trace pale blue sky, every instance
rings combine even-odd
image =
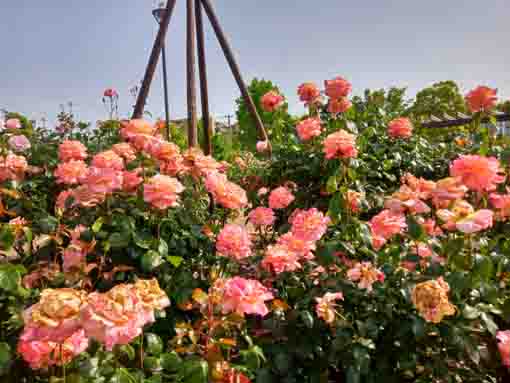
[[[236,52],[246,81],[256,76],[273,80],[287,96],[293,112],[302,110],[295,94],[297,85],[304,81],[320,81],[341,74],[353,83],[354,93],[359,94],[368,87],[408,86],[410,95],[435,81],[450,79],[457,81],[465,91],[478,84],[498,87],[501,98],[510,99],[510,6],[507,0],[361,0],[353,1],[329,0],[312,1],[298,0],[215,0],[217,12]],[[34,118],[46,117],[53,121],[61,103],[73,101],[78,118],[94,121],[107,115],[100,100],[104,87],[115,87],[120,93],[120,110],[123,117],[130,113],[132,102],[128,89],[142,78],[156,31],[156,25],[151,15],[152,0],[44,0],[0,0],[0,37],[2,42],[0,74],[0,107],[23,112]],[[177,0],[177,6],[167,38],[171,111],[172,118],[184,117],[186,105],[185,77],[184,0]],[[234,99],[239,93],[212,33],[208,28],[208,66],[212,112],[218,115],[234,112]],[[157,116],[163,115],[160,68],[153,84],[147,108]]]

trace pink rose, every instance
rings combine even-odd
[[[29,149],[30,149],[31,145],[30,141],[28,140],[26,136],[22,135],[17,135],[9,138],[8,143],[11,149],[15,151],[25,151]]]
[[[258,141],[256,145],[256,148],[257,152],[262,153],[267,151],[269,147],[269,145],[267,141]]]
[[[341,77],[337,77],[333,79],[325,81],[325,91],[326,95],[332,99],[337,100],[348,96],[352,89],[352,85],[348,81]]]
[[[216,249],[219,255],[222,256],[232,258],[238,261],[251,256],[251,247],[252,245],[250,237],[245,227],[240,225],[232,224],[228,224],[223,227],[218,236],[216,244]]]
[[[275,189],[270,193],[269,198],[269,207],[272,209],[283,209],[289,206],[293,202],[295,198],[293,194],[285,187],[282,186]]]
[[[261,105],[262,109],[266,112],[273,112],[279,108],[283,103],[284,101],[284,97],[276,92],[277,91],[269,91],[261,97]]]
[[[12,119],[8,119],[5,123],[5,128],[8,129],[14,130],[21,129],[22,127],[20,120],[16,118],[10,118]]]
[[[307,118],[299,123],[296,128],[299,138],[303,141],[307,141],[311,139],[320,135],[322,130],[321,126],[321,122],[319,118]]]
[[[393,138],[408,138],[412,136],[413,127],[411,121],[407,118],[398,118],[391,121],[388,126],[388,135]]]
[[[487,111],[492,109],[496,106],[497,102],[497,89],[493,89],[486,86],[479,86],[472,90],[466,95],[465,99],[469,109],[473,113],[483,111]]]

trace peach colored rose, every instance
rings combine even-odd
[[[348,81],[341,77],[337,77],[333,79],[325,81],[325,91],[326,95],[332,99],[337,100],[348,96],[352,89],[352,85]]]
[[[251,256],[251,251],[252,243],[249,234],[244,226],[233,224],[227,224],[221,230],[217,238],[216,245],[216,249],[219,255],[224,257],[228,257],[238,261]]]
[[[494,213],[490,210],[486,209],[481,209],[472,214],[471,214],[466,217],[461,219],[456,222],[456,229],[464,233],[470,234],[485,230],[493,226],[493,217]]]
[[[484,111],[488,111],[492,109],[496,106],[497,102],[497,89],[493,89],[486,86],[479,86],[472,90],[466,95],[465,99],[469,109],[473,113]]]
[[[25,327],[21,338],[26,341],[41,340],[61,343],[79,329],[81,325],[79,313],[85,302],[87,294],[83,291],[67,288],[59,289],[46,289],[42,291],[39,302],[31,306],[23,312],[23,316]]]
[[[398,118],[391,121],[388,125],[388,135],[393,138],[408,138],[412,136],[413,126],[411,122],[408,118]]]
[[[496,219],[503,221],[508,219],[510,216],[510,194],[505,194],[491,193],[489,196],[490,203],[494,209],[496,209],[495,215]]]
[[[165,291],[161,289],[156,278],[153,278],[148,280],[139,279],[133,286],[133,290],[139,299],[140,301],[141,310],[144,312],[142,316],[143,318],[143,325],[155,322],[154,310],[162,311],[170,305],[170,301]]]
[[[106,198],[106,194],[103,192],[97,192],[90,189],[88,185],[82,185],[72,191],[72,195],[75,199],[75,204],[79,205],[83,207],[91,207],[95,206],[104,202]]]
[[[318,241],[326,232],[331,219],[315,208],[305,210],[296,210],[288,221],[291,223],[291,233],[298,238],[308,241]]]
[[[313,251],[316,250],[315,241],[308,240],[291,232],[289,232],[284,234],[277,239],[277,245],[285,247],[288,251],[297,255],[300,259],[307,260],[312,260],[314,257]]]
[[[153,136],[156,131],[156,127],[151,123],[145,120],[141,119],[133,119],[124,124],[124,125],[120,132],[121,136],[125,139],[130,139],[137,135],[144,135]]]
[[[139,185],[143,182],[143,178],[139,176],[142,171],[142,168],[138,168],[131,171],[125,171],[124,170],[122,179],[123,179],[122,189],[123,191],[131,193],[136,191]]]
[[[296,127],[297,132],[299,137],[302,141],[307,141],[311,139],[320,135],[322,130],[321,126],[321,122],[319,118],[307,118],[299,123]]]
[[[87,164],[83,161],[79,160],[71,160],[67,162],[60,163],[54,173],[54,175],[57,179],[57,183],[61,183],[69,185],[77,184],[87,177],[88,172],[88,168]]]
[[[171,159],[180,154],[180,150],[178,146],[174,144],[164,140],[153,140],[147,149],[148,153],[154,158],[161,161],[167,161]]]
[[[272,209],[283,209],[287,207],[294,201],[295,197],[288,188],[282,186],[275,189],[270,193],[269,198],[269,207]]]
[[[229,181],[225,175],[219,173],[211,172],[206,176],[205,183],[206,188],[212,195],[216,203],[217,203],[228,209],[239,209],[245,207],[248,203],[246,192],[239,186]]]
[[[85,160],[87,157],[87,150],[85,146],[81,142],[74,140],[64,140],[59,146],[59,157],[60,161],[65,162],[72,160]]]
[[[371,230],[374,249],[379,250],[389,239],[398,234],[402,234],[407,227],[405,216],[403,214],[394,212],[389,210],[384,210],[372,218],[368,224]]]
[[[268,246],[265,252],[265,255],[261,263],[261,267],[267,271],[274,272],[275,274],[279,274],[283,272],[291,272],[299,269],[302,267],[299,261],[300,257],[298,253],[292,251],[285,245],[281,245],[277,244]]]
[[[91,162],[91,166],[98,168],[107,168],[121,171],[124,170],[124,161],[122,157],[121,157],[112,150],[107,150],[94,155]]]
[[[358,286],[360,289],[364,289],[370,292],[373,290],[373,284],[376,282],[384,282],[385,276],[383,272],[378,269],[369,262],[363,262],[361,263],[356,263],[352,268],[347,271],[347,278],[354,282],[358,282]]]
[[[89,190],[94,193],[111,193],[122,188],[122,172],[114,169],[108,168],[104,168],[90,167],[87,176],[83,179],[83,184],[86,185]]]
[[[432,202],[436,208],[445,208],[449,206],[452,201],[463,198],[468,190],[466,186],[462,184],[462,180],[461,177],[449,177],[437,181],[435,189],[431,191]]]
[[[314,103],[320,96],[320,90],[316,84],[309,82],[300,85],[297,92],[299,96],[300,101],[305,102],[306,106],[307,105]]]
[[[112,146],[112,150],[119,156],[123,158],[126,162],[127,163],[134,161],[136,158],[136,150],[131,144],[126,142],[121,142],[123,143],[117,143]]]
[[[349,158],[356,157],[358,153],[356,146],[356,136],[349,133],[343,130],[340,130],[335,133],[333,133],[327,136],[323,143],[324,147],[323,151],[324,151],[326,159],[343,158]]]
[[[166,161],[159,163],[161,173],[167,175],[174,177],[186,172],[187,169],[184,165],[184,161],[181,155],[178,155]]]
[[[51,366],[55,365],[60,366],[64,365],[68,363],[77,356],[84,352],[88,348],[89,342],[83,329],[79,329],[67,338],[62,343],[40,340],[25,340],[21,337],[17,347],[17,351],[30,366],[33,369],[46,369]]]
[[[234,312],[242,316],[246,314],[254,314],[264,317],[270,312],[265,303],[266,301],[274,299],[273,294],[257,280],[247,279],[239,277],[234,277],[224,280],[219,280],[215,283],[215,287],[221,292],[222,298],[221,303],[223,314]]]
[[[266,112],[272,112],[276,111],[279,107],[281,107],[284,101],[285,100],[283,96],[279,94],[275,91],[269,91],[261,97],[261,105],[262,109]]]
[[[342,113],[344,113],[352,107],[352,103],[347,98],[343,97],[344,98],[336,99],[330,99],[328,105],[328,112],[331,114],[336,115]]]
[[[144,201],[161,210],[171,207],[175,207],[179,205],[179,194],[184,191],[184,187],[177,179],[167,176],[159,174],[148,180],[144,185]]]
[[[250,223],[257,226],[268,226],[273,224],[275,220],[274,212],[271,208],[259,207],[250,212],[248,216]]]
[[[455,314],[456,308],[449,302],[448,295],[450,289],[448,283],[444,281],[442,277],[435,280],[431,280],[417,284],[412,292],[412,301],[418,312],[427,322],[436,323],[440,323],[444,316],[450,316]]]
[[[331,324],[335,321],[336,312],[335,307],[337,307],[336,301],[340,300],[344,301],[344,297],[341,292],[333,293],[328,292],[322,297],[315,297],[316,305],[316,313],[319,318],[323,319],[326,323]]]
[[[480,192],[488,191],[492,191],[496,189],[497,184],[504,182],[505,178],[503,171],[498,160],[494,157],[487,157],[476,155],[463,155],[456,159],[450,166],[450,175],[453,177],[460,177],[462,183],[472,190]]]
[[[141,301],[132,285],[121,284],[116,286],[106,293],[100,293],[96,292],[89,294],[86,304],[80,313],[81,323],[87,336],[93,338],[105,345],[107,350],[111,351],[116,344],[127,344],[142,333],[142,327],[146,320],[144,316],[146,313],[141,304]]]

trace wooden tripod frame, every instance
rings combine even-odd
[[[205,142],[204,151],[206,155],[212,154],[212,131],[210,126],[207,75],[205,55],[205,44],[202,9],[204,10],[209,20],[230,68],[250,113],[256,124],[260,138],[265,141],[269,142],[268,136],[258,112],[245,84],[229,43],[220,24],[210,0],[187,0],[187,23],[186,32],[187,54],[187,100],[188,122],[188,144],[190,148],[198,145],[197,132],[196,92],[195,73],[195,40],[197,45],[202,114]],[[146,101],[165,39],[171,17],[177,0],[168,0],[160,24],[137,99],[132,118],[142,118]]]

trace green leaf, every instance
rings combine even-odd
[[[160,238],[159,242],[158,249],[159,254],[163,257],[166,257],[168,254],[168,245],[166,241],[164,239]]]
[[[92,230],[94,233],[98,233],[101,229],[102,225],[103,225],[104,221],[103,217],[98,217],[92,226]]]
[[[330,177],[329,178],[326,185],[326,191],[331,194],[336,192],[338,189],[338,182],[337,177],[338,176],[334,175]]]
[[[163,349],[163,342],[159,336],[153,333],[146,333],[145,336],[145,349],[148,354],[158,356],[162,353]]]
[[[169,352],[171,353],[166,353],[162,355],[161,356],[161,365],[163,369],[170,372],[174,372],[178,370],[182,364],[182,360],[179,355],[175,352]]]
[[[314,319],[310,311],[305,310],[307,311],[302,311],[300,312],[300,316],[303,321],[303,322],[307,328],[311,329],[314,325]]]
[[[10,347],[8,343],[2,342],[0,344],[0,373],[4,373],[9,367],[11,363],[12,357],[12,352]]]
[[[183,258],[178,256],[167,256],[166,259],[176,268],[178,268],[181,264],[183,262]]]
[[[152,250],[150,250],[142,256],[140,260],[140,265],[143,271],[146,272],[150,272],[162,264],[162,259],[158,253]]]
[[[480,317],[485,326],[490,333],[495,337],[498,330],[498,327],[496,323],[495,323],[490,315],[486,313],[481,313]]]
[[[4,250],[9,250],[13,246],[15,239],[15,234],[11,226],[12,225],[3,225],[0,231],[0,248]]]
[[[346,381],[346,383],[360,383],[361,379],[360,375],[360,371],[356,368],[352,366],[351,366],[347,368],[345,377]]]
[[[145,356],[143,360],[144,369],[151,372],[160,371],[162,368],[160,358],[153,356]]]
[[[463,309],[462,312],[463,317],[469,320],[473,320],[479,317],[480,317],[481,313],[477,308],[466,304]]]
[[[119,354],[121,356],[126,356],[127,359],[131,361],[135,359],[135,352],[134,348],[131,345],[127,344],[125,345],[117,345],[115,348],[115,352]]]
[[[0,266],[0,288],[8,292],[13,293],[21,293],[25,290],[21,286],[22,275],[26,272],[25,268],[23,266],[10,264],[4,264]]]
[[[422,227],[416,220],[414,216],[408,214],[407,219],[408,233],[411,238],[415,240],[419,240],[423,238],[424,236],[424,231]]]
[[[474,264],[474,269],[476,272],[483,280],[488,281],[490,278],[493,272],[494,266],[491,259],[487,256],[484,256],[477,254],[474,259],[475,263]]]
[[[134,231],[133,234],[133,239],[136,245],[141,248],[146,250],[150,249],[154,239],[150,233],[142,231],[136,232],[138,231]]]
[[[204,360],[190,360],[183,363],[181,371],[182,377],[184,383],[208,383],[208,363]]]
[[[130,241],[130,237],[128,234],[124,233],[113,233],[109,236],[108,240],[109,244],[110,244],[111,248],[124,248],[128,247]]]

